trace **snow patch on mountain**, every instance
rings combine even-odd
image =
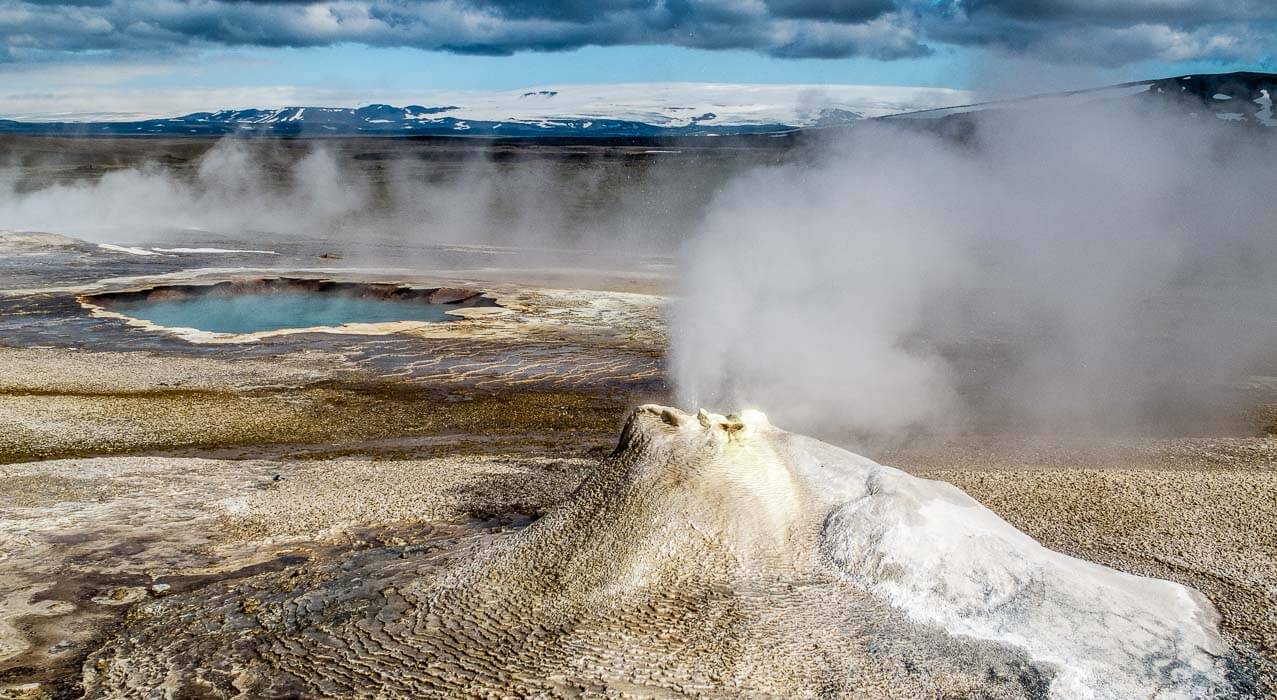
[[[69,131],[80,123],[86,131],[162,133],[209,132],[217,128],[277,132],[312,129],[340,132],[408,130],[412,132],[491,131],[506,124],[505,131],[524,126],[522,133],[589,133],[595,135],[648,135],[669,130],[706,132],[706,127],[723,128],[725,133],[764,132],[848,122],[864,118],[970,102],[968,92],[941,88],[851,85],[774,85],[669,83],[536,87],[510,91],[431,92],[406,97],[407,106],[372,104],[357,108],[293,105],[196,112],[183,115],[149,115],[151,119],[102,119],[102,115],[60,115],[53,121]],[[22,122],[8,122],[5,130],[22,131]]]
[[[818,122],[827,110],[840,110],[868,117],[958,104],[970,99],[970,92],[939,88],[853,85],[773,85],[674,83],[578,85],[507,92],[458,93],[440,96],[449,104],[458,105],[455,117],[488,121],[525,121],[585,119],[634,121],[664,127],[680,127],[695,123],[724,125],[775,124],[807,127]]]
[[[1277,125],[1277,119],[1274,119],[1273,100],[1268,89],[1261,89],[1259,97],[1253,100],[1260,107],[1255,116],[1258,121],[1265,126],[1272,127]]]

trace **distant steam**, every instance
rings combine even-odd
[[[124,235],[135,241],[178,229],[202,229],[218,231],[274,231],[296,233],[325,229],[369,203],[367,184],[344,174],[330,150],[316,147],[282,175],[274,173],[243,142],[227,138],[203,155],[191,177],[177,177],[171,169],[152,164],[106,172],[98,179],[58,183],[23,192],[20,171],[13,167],[0,176],[0,227],[18,230],[40,230],[99,238]]]
[[[424,149],[403,148],[390,139],[362,149],[355,141],[282,145],[276,141],[224,138],[190,164],[164,165],[154,162],[55,181],[31,182],[31,174],[49,163],[16,163],[0,170],[0,229],[58,232],[101,242],[165,242],[173,231],[189,229],[219,233],[332,239],[370,256],[377,240],[420,244],[486,244],[554,248],[669,251],[696,221],[712,186],[738,168],[731,157],[716,157],[712,163],[680,158],[680,167],[663,168],[660,158],[593,158],[588,151],[580,158],[503,157],[499,149],[445,146],[439,159],[421,157]],[[167,158],[163,148],[157,148],[153,162]]]

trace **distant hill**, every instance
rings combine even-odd
[[[683,83],[569,85],[556,89],[441,94],[435,106],[375,104],[357,108],[314,106],[213,111],[152,118],[31,118],[0,121],[0,132],[34,134],[212,136],[235,133],[283,136],[374,136],[611,137],[718,136],[786,133],[809,126],[846,124],[868,117],[960,103],[971,100],[969,93],[941,88],[843,85],[746,85]]]
[[[1209,116],[1225,121],[1265,128],[1277,127],[1277,115],[1274,111],[1274,100],[1277,96],[1277,74],[1252,72],[1235,72],[1219,74],[1194,74],[1161,79],[1131,82],[1100,88],[1039,95],[1016,99],[916,111],[884,116],[884,120],[954,120],[976,114],[1003,111],[1075,108],[1087,104],[1113,100],[1138,100],[1147,103],[1173,104],[1194,115]]]
[[[701,124],[717,116],[711,112],[692,117],[687,125],[669,126],[626,120],[586,118],[547,118],[534,121],[514,120],[495,121],[467,119],[447,114],[456,106],[428,107],[413,105],[404,107],[376,104],[358,108],[290,107],[269,110],[253,109],[195,113],[175,118],[117,122],[38,122],[0,121],[0,132],[42,134],[87,135],[202,135],[253,134],[280,136],[350,136],[355,135],[400,136],[429,135],[505,137],[588,136],[610,137],[625,136],[681,136],[730,135],[790,132],[800,127],[781,123],[741,124]]]

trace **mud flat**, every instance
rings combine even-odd
[[[383,272],[291,270],[296,285],[317,287],[364,284],[402,296],[417,290],[438,297],[441,287],[484,290],[484,304],[460,304],[458,320],[441,323],[387,323],[238,335],[159,327],[93,303],[183,284],[204,288],[280,276],[278,272],[240,268],[175,268],[188,260],[123,254],[57,236],[22,234],[0,239],[40,261],[49,284],[0,291],[0,322],[5,338],[0,360],[0,459],[15,461],[58,457],[291,445],[343,449],[366,442],[452,437],[471,442],[518,435],[537,441],[561,432],[573,441],[591,430],[608,440],[628,400],[660,397],[664,390],[660,348],[664,345],[661,296],[628,292],[524,286],[488,279],[399,276],[389,281]],[[84,268],[95,269],[102,278],[81,282]],[[129,275],[140,265],[151,274]],[[481,298],[470,291],[459,301]]]

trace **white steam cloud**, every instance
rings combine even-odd
[[[164,145],[156,146],[146,163],[55,181],[31,175],[74,168],[41,155],[32,162],[13,162],[0,170],[0,229],[58,232],[101,242],[165,241],[174,230],[196,230],[250,238],[255,232],[268,242],[273,237],[322,238],[349,245],[354,253],[375,257],[375,243],[508,245],[526,248],[668,251],[696,219],[714,179],[726,179],[732,158],[667,168],[657,159],[567,158],[535,152],[519,154],[450,145],[429,148],[387,140],[295,143],[227,138],[192,159],[189,145],[176,163]]]
[[[279,178],[242,142],[225,139],[201,157],[192,177],[176,177],[172,170],[155,164],[109,171],[96,179],[54,184],[28,191],[21,190],[21,167],[9,167],[0,174],[0,221],[5,228],[17,230],[39,230],[95,237],[121,235],[143,238],[160,232],[186,228],[225,231],[275,231],[300,233],[325,228],[368,203],[369,192],[365,182],[344,175],[331,151],[321,148],[310,151]]]
[[[812,161],[762,169],[741,178],[714,200],[702,231],[689,243],[679,306],[673,316],[671,364],[680,404],[725,408],[758,407],[793,428],[878,438],[972,427],[1106,429],[1193,418],[1245,379],[1277,336],[1277,233],[1271,199],[1277,188],[1277,144],[1271,136],[1173,116],[1108,107],[1069,113],[992,116],[963,139],[889,125],[858,126]]]

